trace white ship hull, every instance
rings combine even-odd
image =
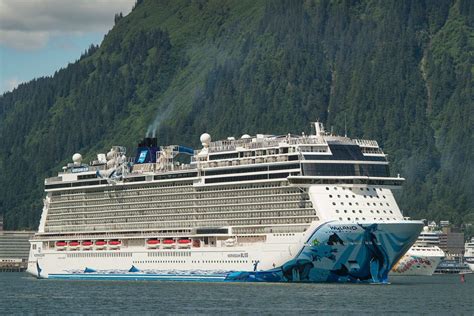
[[[219,281],[334,282],[365,281],[376,282],[386,282],[389,271],[413,242],[422,227],[421,222],[406,222],[399,223],[362,224],[331,222],[316,226],[309,233],[291,236],[269,236],[268,242],[250,246],[239,246],[220,248],[159,249],[149,250],[134,248],[110,250],[32,252],[27,272],[40,278],[71,279],[138,279]]]
[[[414,246],[407,252],[393,268],[391,272],[392,275],[417,276],[431,276],[434,272],[441,261],[444,257],[444,253],[439,247],[435,246],[423,247],[425,246]]]
[[[466,262],[466,263],[469,267],[471,271],[474,271],[474,258],[472,257],[470,258],[465,258]]]

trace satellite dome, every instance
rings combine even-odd
[[[424,232],[429,232],[429,227],[428,226],[424,226],[423,229]]]
[[[75,153],[72,157],[72,159],[74,163],[74,164],[79,165],[81,164],[82,160],[82,155],[78,153]]]
[[[206,147],[208,146],[211,141],[211,137],[208,133],[204,133],[200,136],[200,140],[203,146]]]
[[[250,135],[246,134],[245,134],[241,136],[241,139],[249,139],[252,137]]]

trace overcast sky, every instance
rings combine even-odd
[[[57,70],[76,60],[92,44],[99,44],[107,32],[113,26],[115,13],[121,12],[125,15],[130,12],[136,0],[0,0],[0,93],[11,90],[16,87],[19,83],[28,81],[34,78],[53,74]]]

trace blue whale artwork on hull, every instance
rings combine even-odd
[[[388,282],[388,273],[391,268],[411,245],[418,235],[412,231],[406,232],[397,232],[397,224],[372,224],[368,225],[356,224],[342,225],[329,223],[317,229],[307,241],[298,255],[293,259],[287,262],[280,267],[268,271],[234,272],[228,274],[226,280],[240,281],[281,282],[367,282],[384,283]]]

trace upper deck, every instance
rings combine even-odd
[[[194,151],[186,147],[174,145],[157,147],[156,139],[146,138],[139,146],[135,159],[126,158],[124,147],[114,146],[108,154],[99,154],[97,160],[88,164],[83,164],[79,153],[73,156],[74,163],[68,164],[58,176],[45,180],[46,190],[51,189],[95,185],[107,185],[113,183],[132,183],[144,181],[158,181],[188,178],[200,184],[248,180],[260,180],[278,177],[286,179],[290,177],[299,177],[299,183],[307,182],[307,178],[354,178],[361,179],[372,178],[378,181],[385,178],[393,182],[399,182],[404,179],[390,177],[386,156],[375,140],[362,140],[333,135],[325,132],[321,123],[314,123],[316,133],[311,135],[294,135],[290,134],[281,136],[258,134],[254,136],[244,135],[239,139],[231,137],[225,140],[211,141],[211,136],[205,133],[201,137],[202,148]],[[191,155],[191,163],[185,164],[176,161],[176,156],[183,153]],[[222,180],[224,175],[228,175],[227,180]],[[249,177],[250,172],[255,176]]]

